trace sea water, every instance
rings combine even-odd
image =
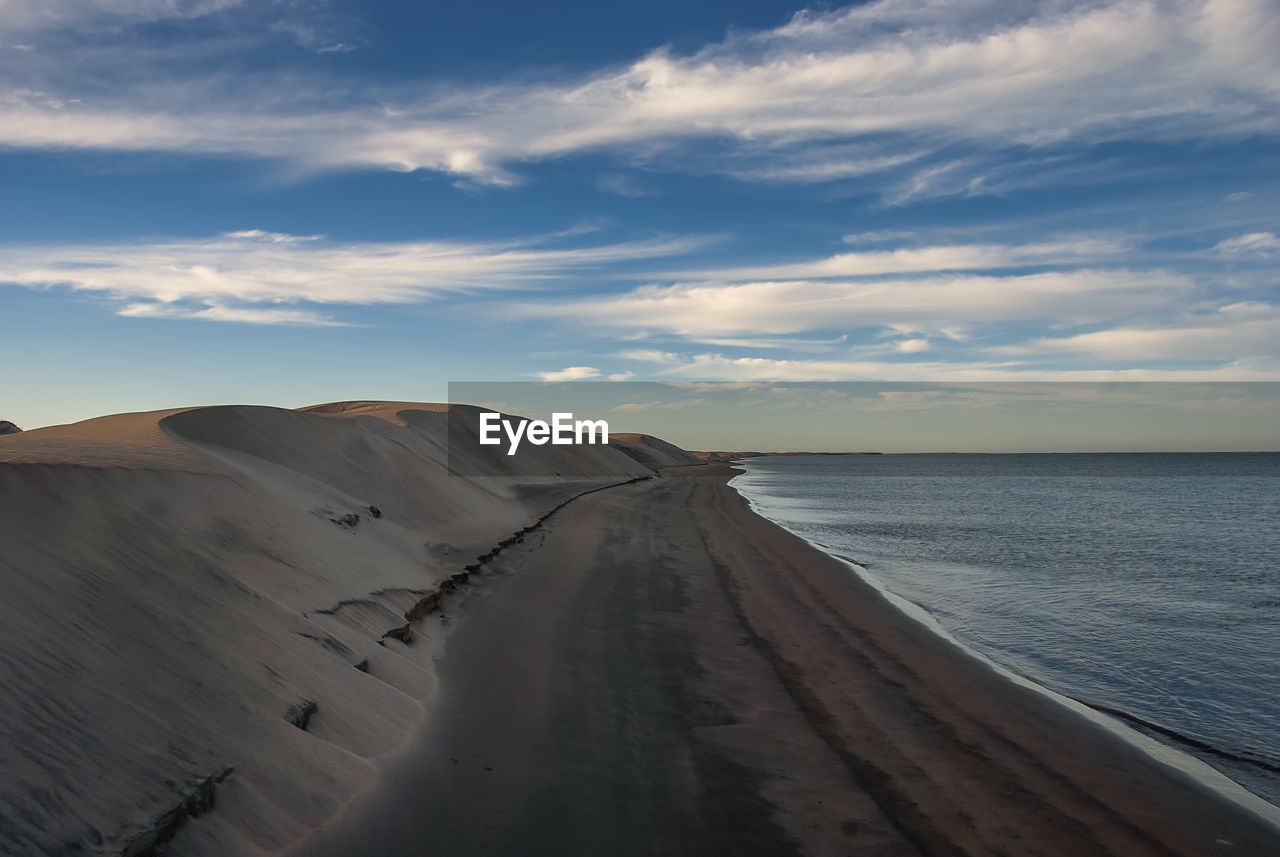
[[[833,553],[862,565],[890,591],[919,605],[960,642],[1043,686],[1120,717],[1133,727],[1197,756],[1272,803],[1280,803],[1280,459],[1274,454],[1189,454],[933,455],[798,456],[751,458],[733,484],[766,516]]]

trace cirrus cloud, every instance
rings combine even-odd
[[[1113,361],[1169,360],[1176,361],[1209,360],[1231,360],[1250,357],[1276,356],[1280,339],[1280,308],[1259,302],[1244,302],[1221,307],[1217,311],[1184,318],[1179,323],[1160,326],[1123,326],[1065,337],[1042,338],[1022,345],[1001,347],[993,350],[1006,355],[1075,354]]]
[[[894,362],[850,359],[796,360],[750,357],[732,357],[717,353],[692,353],[663,360],[658,376],[666,378],[692,378],[707,382],[848,381],[964,382],[1053,381],[1082,382],[1147,381],[1275,381],[1280,375],[1280,363],[1273,358],[1235,361],[1217,366],[1172,369],[1155,367],[1061,368],[1039,366],[1019,360],[932,361]]]
[[[705,245],[704,238],[670,238],[558,248],[543,246],[558,235],[503,242],[420,241],[343,243],[248,228],[210,238],[61,246],[0,246],[0,282],[34,288],[62,287],[106,296],[126,303],[118,312],[123,315],[264,323],[331,325],[337,322],[325,315],[280,304],[406,304],[482,290],[518,290],[613,263],[679,254]]]
[[[1269,257],[1280,254],[1280,236],[1270,232],[1255,232],[1224,240],[1215,245],[1215,250],[1224,255],[1231,256],[1254,256]]]
[[[1071,139],[1184,139],[1278,133],[1280,17],[1272,0],[1128,0],[1036,6],[986,3],[951,4],[884,0],[829,13],[804,13],[774,31],[734,36],[684,56],[662,48],[621,67],[601,69],[576,79],[534,85],[515,80],[476,89],[426,81],[392,87],[311,79],[300,81],[308,97],[283,101],[269,93],[299,89],[299,81],[242,80],[218,89],[206,86],[207,69],[98,89],[53,70],[54,88],[29,78],[30,59],[12,65],[0,87],[0,146],[173,151],[280,159],[315,169],[358,167],[439,171],[494,185],[515,184],[517,164],[600,150],[624,151],[670,169],[688,161],[671,157],[671,147],[699,138],[732,142],[723,157],[697,160],[705,169],[751,180],[822,182],[902,167],[948,143],[967,141],[990,147],[1035,147]],[[955,163],[926,165],[903,193],[919,196]],[[158,1],[134,4],[147,15],[177,6]],[[192,14],[230,1],[192,5]],[[842,144],[860,143],[854,156]]]
[[[787,264],[680,272],[677,276],[698,276],[706,280],[782,279],[844,277],[943,271],[982,271],[1005,268],[1030,267],[1051,264],[1073,264],[1115,258],[1127,249],[1119,241],[1080,237],[1074,240],[1019,245],[967,244],[908,247],[885,250],[843,253],[818,260]]]
[[[643,286],[627,293],[556,302],[521,303],[517,311],[523,315],[560,318],[617,328],[646,329],[699,340],[738,333],[778,335],[830,329],[890,327],[904,331],[939,331],[966,322],[988,324],[1024,320],[1088,323],[1167,306],[1171,300],[1193,288],[1193,282],[1184,275],[1160,271],[1086,270],[1007,276],[964,275],[895,280],[820,281],[788,280],[726,284],[713,282]]]

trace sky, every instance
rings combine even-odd
[[[884,0],[847,6],[764,2],[435,4],[314,0],[0,0],[0,333],[10,370],[0,375],[0,417],[29,428],[117,412],[227,402],[296,406],[346,399],[442,400],[457,381],[879,382],[1280,382],[1280,1],[1064,2]]]

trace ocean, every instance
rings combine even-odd
[[[924,454],[749,458],[732,484],[764,515],[832,553],[863,565],[886,589],[922,607],[958,641],[1029,680],[1115,716],[1163,742],[1196,756],[1265,799],[1280,803],[1280,455],[1235,453],[1145,454]]]

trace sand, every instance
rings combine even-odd
[[[697,464],[684,452],[649,436],[624,436],[609,448],[542,447],[516,461],[478,462],[505,475],[465,479],[447,473],[444,406],[352,401],[296,411],[257,407],[194,408],[121,416],[0,437],[0,855],[253,855],[514,854],[1280,854],[1278,831],[1074,712],[1006,679],[898,611],[842,564],[754,514],[727,484],[732,468]]]
[[[615,448],[543,448],[508,464],[505,476],[468,481],[447,474],[444,407],[409,403],[341,403],[301,412],[261,407],[213,407],[123,415],[0,437],[0,855],[147,854],[175,834],[171,854],[274,855],[339,814],[355,796],[377,782],[379,759],[393,755],[418,732],[435,686],[433,662],[439,643],[420,628],[439,594],[498,544],[573,496],[598,487],[653,476],[651,468]]]
[[[472,582],[449,611],[456,624],[439,665],[441,695],[420,741],[344,820],[294,853],[295,857],[357,857],[388,854],[1192,855],[1280,853],[1280,831],[1041,693],[1016,685],[894,608],[844,565],[761,518],[726,484],[731,468],[713,465],[666,471],[664,477],[583,496],[550,518],[541,537],[506,554]]]

